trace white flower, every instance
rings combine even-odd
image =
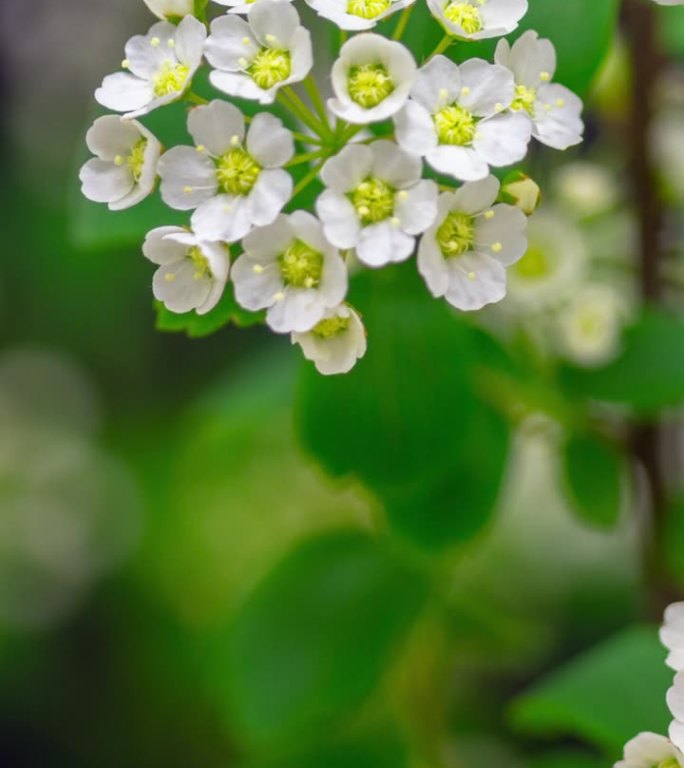
[[[476,40],[506,35],[514,30],[528,9],[528,0],[428,0],[428,5],[432,14],[441,24],[449,35],[465,39]]]
[[[347,305],[341,305],[326,312],[323,318],[309,332],[292,334],[292,343],[299,344],[306,359],[313,361],[319,373],[326,375],[346,373],[353,368],[357,360],[365,355],[367,344],[365,329],[357,313]]]
[[[133,206],[149,195],[153,191],[156,180],[157,166],[161,151],[161,144],[140,122],[109,114],[97,119],[86,135],[87,146],[96,157],[86,162],[80,172],[83,194],[90,200],[108,204],[111,210],[120,210]]]
[[[588,259],[587,247],[581,232],[573,222],[555,210],[541,207],[529,220],[528,235],[529,246],[525,254],[509,272],[509,301],[506,306],[526,314],[556,306],[571,297],[585,278]]]
[[[161,19],[180,18],[194,13],[194,0],[144,0],[145,3],[152,12]]]
[[[670,651],[665,663],[676,671],[684,670],[684,602],[678,602],[669,605],[665,610],[664,621],[659,634],[662,644]]]
[[[416,0],[306,0],[307,4],[313,8],[319,15],[332,21],[341,29],[354,31],[370,29],[375,26],[378,22],[399,10],[409,6]]]
[[[583,107],[581,99],[566,87],[551,82],[556,69],[556,53],[553,44],[548,40],[539,38],[537,33],[531,30],[526,32],[511,46],[507,40],[498,41],[495,56],[496,63],[508,68],[513,74],[516,86],[515,97],[510,108],[529,117],[533,124],[532,135],[543,144],[559,150],[564,150],[581,142],[584,129],[581,113]]]
[[[652,733],[645,732],[639,735],[626,744],[624,752],[624,760],[615,763],[614,768],[679,768],[684,766],[684,755],[665,737]]]
[[[553,182],[555,196],[562,206],[580,217],[591,216],[609,211],[619,203],[620,193],[616,179],[610,170],[604,164],[583,160],[579,160],[563,165],[555,171]]]
[[[674,745],[680,750],[684,750],[684,672],[678,671],[674,679],[674,684],[668,691],[666,697],[668,706],[674,718],[669,728],[669,736]]]
[[[363,33],[353,37],[342,46],[339,57],[333,64],[331,76],[335,98],[328,99],[328,106],[335,115],[353,124],[366,124],[384,120],[395,114],[405,104],[416,75],[416,63],[410,51],[402,44],[373,33]]]
[[[477,310],[488,304],[500,301],[506,294],[506,267],[516,262],[524,254],[527,243],[525,234],[527,219],[519,209],[506,204],[494,205],[499,189],[499,180],[490,176],[483,180],[465,184],[453,193],[446,193],[439,196],[437,222],[423,235],[418,252],[418,268],[434,297],[444,297],[453,306],[462,310]]]
[[[205,46],[207,59],[215,69],[210,76],[211,83],[220,90],[230,95],[269,104],[275,100],[278,88],[305,79],[313,65],[313,57],[310,33],[301,25],[298,13],[290,3],[282,0],[263,0],[250,7],[247,22],[239,16],[229,14],[218,18],[212,22],[210,35]]]
[[[159,265],[153,279],[153,290],[155,298],[163,303],[170,312],[183,313],[195,310],[198,315],[206,314],[215,307],[222,295],[228,278],[230,264],[229,251],[224,244],[206,240],[198,235],[180,227],[169,226],[155,229],[148,234],[143,246],[143,254],[153,263]]]
[[[512,73],[499,65],[491,65],[480,59],[472,59],[459,66],[443,56],[436,56],[419,70],[415,84],[411,90],[411,98],[400,112],[394,118],[398,143],[408,151],[426,158],[427,162],[437,171],[464,181],[480,180],[488,176],[490,166],[499,167],[518,162],[525,156],[531,133],[531,125],[529,119],[520,114],[503,113],[514,98],[514,85]]]
[[[280,333],[309,331],[324,318],[326,311],[340,304],[346,295],[348,280],[346,266],[338,251],[325,238],[320,222],[312,215],[303,211],[297,211],[290,216],[281,215],[269,226],[252,230],[243,240],[244,253],[235,262],[232,274],[237,301],[245,308],[251,310],[267,309],[267,324],[275,331]]]
[[[594,284],[585,287],[575,294],[567,306],[563,308],[558,320],[561,337],[561,344],[566,355],[577,363],[587,366],[599,365],[607,362],[617,354],[625,315],[625,300],[621,293],[607,285]]]
[[[217,4],[229,7],[228,13],[247,14],[252,7],[257,3],[264,2],[269,2],[272,0],[214,0]],[[285,2],[291,2],[294,0],[281,0]]]
[[[192,16],[186,16],[177,26],[165,21],[154,24],[146,36],[136,36],[130,39],[125,48],[126,56],[123,65],[130,72],[120,72],[105,77],[101,87],[95,91],[95,98],[101,105],[118,112],[125,112],[127,117],[142,115],[181,97],[190,86],[192,79],[202,60],[202,50],[206,36],[205,26]]]
[[[368,266],[377,267],[407,259],[414,251],[416,238],[433,223],[437,214],[437,202],[438,188],[433,181],[421,180],[422,164],[419,158],[409,154],[392,142],[382,139],[369,145],[348,145],[337,155],[327,161],[321,172],[321,178],[328,188],[317,199],[316,208],[328,240],[341,249],[355,248],[359,259]]]
[[[245,138],[245,120],[238,108],[226,102],[215,100],[209,104],[192,108],[188,118],[188,129],[196,144],[195,148],[187,146],[175,147],[165,153],[159,164],[162,198],[170,207],[180,210],[197,209],[193,217],[193,227],[200,230],[211,239],[232,242],[241,238],[254,226],[270,225],[292,194],[292,178],[282,167],[294,154],[294,142],[291,132],[284,128],[279,119],[267,113],[260,113],[253,118]]]
[[[658,4],[668,6],[682,5],[684,4],[684,0],[653,0]]]

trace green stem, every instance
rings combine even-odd
[[[329,156],[327,150],[320,150],[318,151],[295,156],[294,158],[284,165],[284,168],[288,168]]]
[[[401,39],[409,22],[415,4],[412,4],[403,10],[400,16],[392,36],[393,40],[397,41]]]
[[[295,187],[293,191],[292,198],[294,198],[310,185],[314,181],[315,181],[325,161],[323,160],[318,163],[311,169],[309,173],[302,178]]]
[[[428,60],[433,58],[435,56],[444,53],[450,46],[453,43],[454,39],[453,37],[447,34],[442,39],[433,51],[428,58]]]
[[[348,33],[346,30],[340,29],[339,44],[340,48],[345,44],[348,38]]]
[[[307,108],[303,112],[298,105],[292,100],[283,88],[278,95],[278,101],[292,113],[295,117],[298,120],[311,130],[314,134],[324,140],[328,138],[321,124]]]
[[[303,81],[304,87],[311,102],[322,123],[328,130],[332,132],[330,125],[326,108],[324,102],[314,78],[311,74]]]
[[[296,140],[302,143],[307,144],[322,146],[325,144],[319,137],[309,135],[294,131],[292,131],[292,134],[295,139]]]
[[[191,91],[190,91],[185,94],[185,100],[195,105],[205,105],[209,103],[208,100]]]

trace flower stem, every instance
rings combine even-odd
[[[185,100],[195,105],[205,105],[209,103],[207,99],[191,91],[190,91],[185,94]]]
[[[283,166],[284,168],[288,168],[329,156],[327,150],[318,150],[318,151],[295,156],[295,157]]]
[[[322,146],[326,143],[322,139],[316,136],[313,136],[294,131],[292,133],[294,139],[304,144],[308,144],[313,145]]]
[[[302,123],[308,128],[317,136],[325,141],[329,140],[324,128],[320,123],[305,105],[303,111],[298,104],[291,99],[288,93],[283,88],[278,95],[277,99],[285,108],[289,110],[298,121]]]
[[[392,40],[399,41],[402,37],[405,31],[411,16],[415,4],[410,5],[404,9],[400,16],[392,36]]]
[[[319,119],[314,114],[291,86],[287,86],[282,90],[286,96],[297,111],[302,121],[312,130],[323,139],[329,141],[333,139],[332,130]]]
[[[315,181],[325,161],[322,160],[314,166],[298,183],[293,190],[292,198],[294,198],[310,185],[314,181]]]
[[[303,82],[304,87],[311,102],[322,124],[332,133],[332,130],[329,122],[326,108],[316,82],[313,76],[310,73]]]
[[[430,55],[428,58],[428,60],[433,58],[435,56],[444,53],[451,45],[454,41],[453,37],[447,34],[446,34]]]

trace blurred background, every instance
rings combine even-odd
[[[351,292],[370,330],[370,349],[352,375],[324,381],[288,342],[262,329],[227,326],[203,338],[155,329],[150,267],[139,247],[148,228],[174,222],[154,200],[128,213],[112,214],[80,198],[77,177],[87,128],[97,114],[92,94],[104,74],[118,67],[124,42],[152,22],[142,1],[5,0],[0,7],[0,151],[3,254],[0,258],[0,766],[16,767],[417,768],[594,768],[610,765],[636,731],[667,729],[664,692],[670,683],[654,624],[684,584],[684,516],[679,405],[684,399],[684,353],[682,232],[684,193],[684,9],[635,2],[533,0],[525,25],[554,40],[560,53],[559,80],[586,98],[587,142],[572,152],[534,151],[525,169],[543,189],[543,204],[530,222],[530,251],[511,272],[509,296],[502,304],[466,318],[430,298],[409,264],[357,276]],[[416,22],[411,42],[423,46],[425,30]]]

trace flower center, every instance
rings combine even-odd
[[[673,757],[671,757],[661,762],[653,768],[680,768],[680,765],[677,759]]]
[[[481,16],[477,8],[468,3],[462,2],[451,2],[444,8],[444,14],[447,20],[464,30],[468,34],[474,34],[480,31],[483,27]]]
[[[366,19],[375,19],[391,6],[391,0],[348,0],[347,5],[347,13],[353,15]]]
[[[147,145],[147,139],[141,137],[132,148],[130,153],[125,161],[136,183],[138,183],[142,175],[145,162],[145,152]]]
[[[198,246],[193,246],[187,252],[187,256],[193,263],[195,269],[194,278],[196,281],[206,277],[211,279],[213,275],[207,258],[206,258]]]
[[[347,330],[349,326],[350,322],[348,317],[333,316],[322,320],[313,328],[312,332],[317,336],[323,339],[329,339]]]
[[[363,224],[366,225],[379,222],[391,216],[394,210],[394,189],[385,182],[376,178],[368,178],[352,191],[350,198]]]
[[[351,99],[361,106],[368,109],[377,106],[394,91],[394,83],[386,68],[382,63],[355,66],[351,68],[348,78],[348,92]]]
[[[515,91],[515,98],[511,105],[511,109],[515,111],[525,110],[530,116],[534,116],[534,107],[536,102],[537,94],[536,89],[527,87],[524,85],[517,85]]]
[[[474,244],[475,232],[473,217],[465,213],[459,212],[451,212],[437,230],[436,236],[438,244],[445,258],[457,257],[471,250]]]
[[[291,56],[289,51],[270,48],[262,48],[256,55],[248,69],[248,73],[259,87],[266,90],[287,79],[291,73]]]
[[[183,64],[176,63],[166,60],[154,76],[153,81],[154,93],[156,97],[161,97],[182,91],[185,86],[189,73],[189,67]]]
[[[458,145],[462,146],[470,144],[475,136],[477,122],[470,111],[456,104],[452,104],[441,109],[432,116],[440,144]]]
[[[279,258],[281,274],[286,285],[296,288],[316,288],[320,282],[323,269],[323,257],[321,253],[313,249],[303,241],[295,240]]]
[[[539,247],[531,246],[524,256],[514,265],[513,269],[518,276],[524,279],[535,280],[543,278],[552,272],[551,264],[545,251]]]
[[[262,169],[254,160],[249,153],[239,146],[230,150],[217,161],[217,180],[226,193],[237,195],[245,195],[249,193],[258,179]]]

